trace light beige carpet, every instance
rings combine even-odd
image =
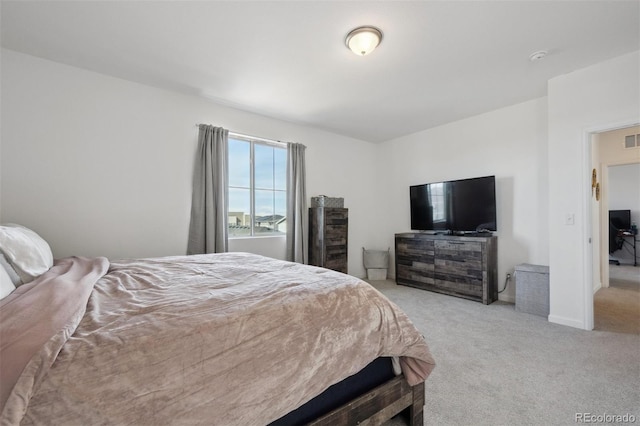
[[[640,335],[640,268],[629,265],[610,265],[610,287],[598,290],[594,297],[594,330]]]
[[[539,316],[517,312],[512,304],[497,302],[487,306],[476,302],[397,285],[392,281],[378,281],[371,283],[403,309],[427,339],[437,365],[426,383],[425,426],[490,425],[577,425],[576,416],[585,414],[600,415],[634,415],[636,424],[640,422],[640,335],[602,330],[586,331],[551,323]],[[403,419],[395,418],[384,426],[406,426]]]

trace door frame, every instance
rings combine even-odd
[[[591,181],[591,176],[593,167],[592,150],[592,136],[595,134],[608,132],[636,126],[640,125],[640,121],[636,120],[626,121],[599,125],[584,130],[583,137],[583,209],[585,220],[583,230],[583,245],[584,275],[585,279],[583,284],[584,324],[586,330],[593,330],[594,326],[594,288],[593,263],[596,262],[600,263],[603,242],[603,238],[598,239],[600,246],[596,251],[592,245],[593,237],[592,233],[593,225],[593,219],[591,211],[592,190]],[[606,271],[608,275],[609,269],[607,263]],[[598,228],[601,228],[601,223],[598,223]],[[602,218],[602,214],[599,214],[601,222]]]

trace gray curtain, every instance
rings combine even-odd
[[[193,178],[192,203],[187,254],[197,254],[227,252],[228,248],[227,210],[228,202],[228,143],[228,130],[218,127],[201,124],[199,130],[198,145]]]
[[[308,231],[308,215],[306,189],[305,146],[301,144],[293,143],[289,143],[287,151],[287,232],[286,240],[287,250],[287,260],[305,264],[308,263],[308,243],[307,239]]]

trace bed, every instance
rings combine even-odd
[[[243,253],[218,254],[109,261],[105,258],[74,257],[57,260],[43,273],[12,291],[0,301],[0,396],[2,425],[21,424],[176,424],[265,425],[278,420],[326,394],[385,356],[392,360],[396,368],[394,376],[305,423],[321,425],[350,424],[378,424],[408,408],[411,424],[422,424],[424,382],[435,365],[424,338],[399,308],[367,283],[339,272]],[[0,235],[0,248],[7,252]]]

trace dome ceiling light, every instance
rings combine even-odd
[[[382,39],[382,32],[377,28],[370,26],[364,26],[353,29],[346,37],[345,43],[349,49],[359,56],[364,56],[372,52],[380,43]]]
[[[531,62],[535,62],[540,60],[544,58],[547,54],[547,51],[541,50],[531,54],[529,58]]]

